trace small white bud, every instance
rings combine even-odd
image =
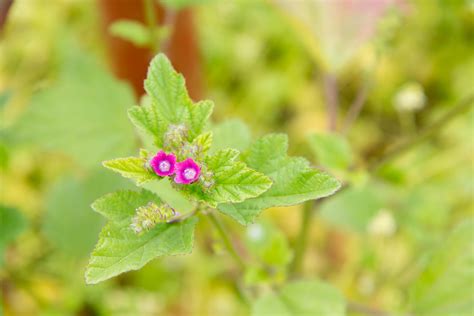
[[[407,83],[403,85],[394,97],[393,101],[395,108],[399,111],[416,111],[420,110],[424,107],[426,102],[426,97],[423,88],[419,83],[415,82],[410,82],[412,83]]]
[[[396,222],[391,212],[385,209],[381,209],[378,213],[370,222],[368,226],[368,232],[374,235],[379,236],[390,236],[394,234],[397,228]]]

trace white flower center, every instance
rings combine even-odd
[[[188,180],[189,180],[193,179],[196,175],[196,170],[195,170],[191,168],[188,168],[184,170],[184,177]]]
[[[167,161],[163,161],[159,163],[159,169],[164,172],[165,172],[169,171],[171,166],[169,165],[171,164]]]

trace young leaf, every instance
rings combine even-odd
[[[288,157],[287,155],[288,141],[286,135],[276,134],[272,134],[256,141],[250,148],[244,160],[250,167],[265,174],[272,179],[273,185],[269,190],[258,196],[236,204],[227,203],[218,205],[219,210],[235,219],[244,225],[250,224],[263,209],[276,206],[288,206],[298,204],[305,201],[319,198],[333,194],[340,186],[339,182],[329,175],[321,172],[315,169],[310,168],[308,162],[302,158]]]
[[[266,316],[270,315],[287,316],[325,316],[329,315],[334,316],[345,316],[345,303],[343,298],[339,291],[328,284],[315,280],[312,281],[299,281],[287,284],[281,289],[279,293],[267,295],[258,299],[254,304],[252,308],[252,316]]]
[[[129,112],[129,117],[139,130],[153,137],[157,146],[162,147],[164,133],[167,131],[170,124],[177,125],[184,125],[188,131],[188,140],[191,141],[200,134],[201,134],[213,109],[213,105],[212,101],[201,101],[194,104],[188,95],[185,84],[184,77],[174,70],[170,62],[164,54],[158,54],[151,62],[145,82],[145,90],[153,101],[149,104],[145,104],[140,107],[133,107]]]
[[[150,34],[149,30],[146,25],[134,20],[119,20],[111,25],[109,29],[110,33],[115,36],[123,39],[132,43],[136,46],[140,47],[144,47],[148,45],[152,39],[150,38]]]
[[[133,232],[130,226],[135,210],[151,201],[160,203],[159,198],[147,191],[136,192],[132,191],[120,191],[108,195],[96,201],[93,205],[94,209],[108,218],[109,222],[102,230],[97,244],[91,256],[86,272],[86,282],[92,284],[100,282],[127,271],[139,269],[151,260],[159,256],[191,253],[193,242],[194,228],[198,218],[190,218],[184,221],[170,224],[166,223],[160,224],[140,235]]]
[[[471,315],[474,308],[474,304],[472,288],[474,281],[474,245],[473,241],[474,223],[472,219],[464,222],[457,226],[449,236],[431,256],[427,265],[419,277],[414,283],[411,289],[411,302],[414,309],[414,314],[422,316],[435,315]]]
[[[147,162],[145,158],[135,157],[129,157],[125,158],[119,158],[103,162],[103,166],[109,169],[121,174],[123,177],[132,179],[136,181],[138,185],[153,180],[157,180],[158,178],[155,174],[146,167]]]

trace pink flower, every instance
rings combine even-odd
[[[185,160],[176,164],[176,175],[174,179],[175,182],[181,184],[189,184],[194,182],[199,178],[201,171],[200,167],[197,164],[193,159],[189,158]]]
[[[151,167],[152,167],[156,174],[163,177],[171,175],[175,173],[176,157],[174,154],[167,154],[163,151],[159,151],[157,155],[152,158],[150,162]]]

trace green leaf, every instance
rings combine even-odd
[[[111,157],[129,155],[135,144],[134,133],[124,114],[125,110],[134,102],[134,96],[131,89],[125,84],[120,82],[99,64],[97,60],[80,49],[76,43],[67,41],[59,49],[60,62],[60,72],[56,82],[50,87],[34,95],[29,106],[17,124],[9,132],[16,142],[34,143],[43,149],[63,152],[70,155],[81,165],[87,167],[95,166],[101,161]]]
[[[309,163],[303,158],[287,156],[288,141],[286,135],[276,134],[272,134],[256,141],[250,148],[244,160],[250,167],[267,175],[272,180],[273,184],[269,190],[262,194],[254,198],[248,199],[241,203],[231,204],[230,203],[218,205],[219,210],[235,219],[245,226],[250,223],[259,215],[262,210],[270,207],[281,206],[288,206],[298,204],[308,200],[316,199],[333,194],[340,186],[339,182],[329,175],[309,167]]]
[[[421,316],[430,315],[436,316],[449,315],[471,315],[474,308],[474,302],[472,288],[474,281],[474,245],[473,240],[474,224],[474,220],[470,219],[457,226],[443,243],[437,247],[434,253],[430,256],[426,266],[418,278],[411,287],[410,297],[414,313]]]
[[[94,209],[108,218],[109,222],[102,230],[97,244],[91,256],[86,272],[86,282],[92,284],[100,282],[127,271],[139,269],[151,260],[159,256],[191,253],[193,242],[194,228],[198,218],[193,217],[181,222],[169,224],[165,223],[157,225],[152,229],[140,235],[135,234],[130,226],[135,210],[151,201],[159,203],[159,198],[147,191],[136,192],[132,191],[120,191],[108,195],[100,199],[93,204]]]
[[[349,188],[324,203],[321,208],[320,215],[323,219],[333,224],[341,227],[347,229],[362,233],[367,232],[368,225],[383,205],[375,190],[370,185],[362,188]]]
[[[345,170],[349,167],[353,160],[351,148],[350,148],[349,144],[345,138],[337,134],[314,134],[308,138],[310,146],[316,156],[318,161],[322,166],[337,170]]]
[[[159,179],[153,172],[146,167],[147,160],[145,158],[137,157],[128,157],[126,158],[119,158],[103,162],[103,166],[109,169],[121,174],[123,177],[132,179],[136,181],[137,185],[150,181]]]
[[[85,257],[92,249],[103,224],[102,218],[90,209],[90,204],[101,195],[116,189],[131,187],[133,185],[124,179],[118,178],[114,175],[102,169],[93,172],[83,179],[77,179],[73,177],[65,177],[56,182],[46,196],[44,219],[42,225],[42,231],[49,241],[56,249],[69,256],[76,257]]]
[[[208,189],[204,189],[202,185],[197,182],[191,185],[181,186],[180,189],[189,196],[199,201],[207,203],[214,207],[219,203],[234,202],[239,202],[249,198],[257,196],[268,190],[272,183],[270,179],[265,175],[247,167],[245,163],[236,160],[239,155],[238,151],[231,149],[221,150],[214,154],[206,157],[204,164],[206,168],[206,172],[212,173],[212,177],[213,185]]]
[[[148,45],[151,41],[150,32],[146,25],[134,20],[120,20],[115,22],[110,26],[109,30],[111,34],[115,36],[130,42],[139,47],[144,47]]]
[[[25,218],[16,209],[3,206],[0,205],[0,266],[3,265],[3,254],[5,249],[25,228],[27,223]]]
[[[236,119],[232,119],[223,122],[217,125],[212,128],[213,138],[213,143],[211,149],[212,152],[215,152],[219,150],[228,148],[232,148],[236,149],[240,151],[247,149],[250,144],[251,140],[251,135],[250,131],[246,125],[241,121]]]
[[[269,189],[272,184],[271,180],[266,176],[249,168],[242,162],[236,162],[235,160],[239,155],[238,151],[231,149],[217,151],[217,153],[208,157],[206,162],[208,170],[212,172],[215,183],[207,193],[213,203],[240,202],[249,198],[257,196]]]
[[[339,291],[330,285],[316,280],[311,281],[298,281],[287,284],[281,289],[279,293],[275,293],[259,298],[254,304],[252,308],[252,316],[267,316],[271,315],[286,316],[345,316],[345,303],[343,298]]]
[[[168,129],[169,125],[173,124],[177,125],[182,124],[188,129],[188,140],[191,141],[200,134],[202,133],[213,110],[213,103],[210,101],[201,101],[194,104],[188,95],[183,76],[175,71],[170,62],[164,54],[158,54],[151,62],[145,82],[145,89],[152,101],[150,104],[144,104],[140,107],[136,106],[129,110],[129,116],[131,120],[137,127],[140,131],[145,133],[153,138],[157,147],[162,147],[164,134]]]

